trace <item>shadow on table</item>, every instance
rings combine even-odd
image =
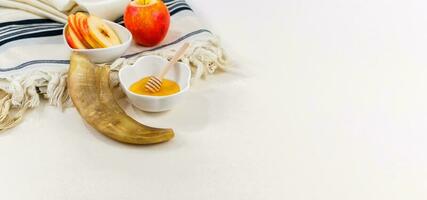
[[[134,145],[121,143],[109,138],[96,130],[87,123],[85,125],[93,136],[99,140],[116,146],[119,144],[123,147],[138,148],[146,148],[151,150],[160,149],[165,145],[169,145],[173,148],[179,148],[185,141],[182,140],[184,134],[190,134],[201,130],[207,127],[209,120],[208,102],[206,98],[202,96],[189,94],[183,101],[170,111],[158,113],[149,113],[139,110],[128,103],[125,97],[119,101],[120,104],[127,114],[144,125],[162,128],[173,128],[176,136],[171,141],[164,143],[152,145]]]

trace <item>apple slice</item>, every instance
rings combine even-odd
[[[74,32],[78,38],[84,45],[87,48],[91,48],[91,47],[85,40],[81,32],[80,30],[79,32],[79,27],[77,22],[76,17],[74,14],[70,14],[68,17],[68,25]]]
[[[85,42],[88,46],[90,48],[102,48],[102,46],[97,43],[90,35],[88,28],[87,21],[88,16],[86,14],[79,12],[77,13],[76,14],[76,21],[78,29],[83,37]]]
[[[68,28],[67,28],[65,32],[65,37],[67,42],[70,47],[76,49],[77,47],[71,38]]]
[[[75,18],[76,18],[74,14],[70,14],[68,17],[68,24],[71,29],[75,32],[79,39],[80,40],[82,41],[83,39],[83,37],[79,31],[76,25],[76,21]]]
[[[81,42],[74,31],[68,27],[67,26],[65,33],[65,37],[67,41],[67,42],[70,46],[71,47],[75,49],[86,49],[85,45]]]
[[[95,39],[98,44],[105,48],[105,47],[109,47],[117,45],[119,45],[121,42],[119,38],[113,29],[112,29],[101,19],[95,16],[89,16],[87,20],[88,30],[89,28],[89,33],[91,37]]]

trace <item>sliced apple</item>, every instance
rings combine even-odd
[[[71,29],[75,32],[79,39],[80,40],[82,41],[84,39],[80,32],[79,31],[77,27],[75,18],[76,18],[74,14],[70,14],[68,17],[68,24]]]
[[[77,49],[86,49],[85,45],[80,41],[75,32],[71,28],[67,27],[65,33],[65,37],[67,41],[70,46],[71,47]]]
[[[65,32],[65,37],[67,42],[70,47],[76,49],[77,47],[71,38],[69,31],[68,31],[69,29],[67,28]]]
[[[102,46],[97,43],[91,36],[88,29],[87,20],[88,16],[85,14],[80,12],[76,14],[76,21],[78,29],[80,32],[86,43],[87,45],[88,43],[89,48],[102,48]]]
[[[91,47],[85,40],[80,30],[77,22],[76,17],[74,14],[70,14],[68,17],[68,25],[74,32],[79,39],[84,45],[87,48],[91,48]]]
[[[87,19],[87,23],[90,36],[99,44],[103,47],[109,47],[113,46],[118,45],[121,43],[120,39],[117,35],[114,30],[109,27],[103,20],[95,16],[89,16]]]

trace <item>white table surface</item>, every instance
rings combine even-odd
[[[177,137],[169,143],[145,147],[128,146],[114,142],[86,126],[74,108],[61,113],[54,107],[43,106],[28,114],[24,122],[13,130],[0,134],[0,199],[44,199],[48,200],[81,199],[99,200],[114,199],[138,200],[143,199],[180,199],[187,200],[226,199],[353,200],[376,200],[427,199],[427,13],[425,0],[345,0],[298,0],[270,1],[188,0],[194,9],[222,39],[235,63],[234,70],[203,80],[193,88],[185,102],[172,111],[164,114],[150,115],[127,109],[139,120],[149,125],[173,127]]]

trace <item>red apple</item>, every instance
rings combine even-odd
[[[164,3],[160,0],[137,0],[129,3],[124,13],[124,22],[126,27],[132,34],[135,41],[139,44],[143,46],[150,47],[154,46],[158,44],[164,39],[167,34],[169,28],[170,22],[170,17],[168,9]]]

